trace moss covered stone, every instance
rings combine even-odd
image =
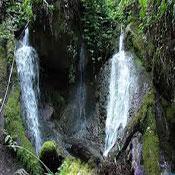
[[[168,106],[166,110],[166,116],[168,121],[172,123],[175,123],[175,105],[174,104],[169,106]]]
[[[137,127],[136,126],[140,128],[140,131],[141,129],[143,133],[143,129],[145,124],[143,124],[145,120],[149,106],[150,107],[151,105],[152,107],[155,101],[155,96],[154,92],[155,94],[154,90],[150,90],[144,97],[142,104],[139,110],[136,114],[131,121],[130,123],[129,121],[128,127],[127,125],[128,130],[134,130],[133,128]]]
[[[28,172],[29,172],[33,175],[42,175],[43,173],[43,171],[39,162],[36,158],[29,153],[30,152],[33,154],[35,154],[34,150],[31,143],[27,137],[25,131],[22,119],[21,120],[20,109],[20,93],[19,88],[16,87],[12,89],[8,99],[7,104],[5,110],[5,128],[7,131],[17,143],[20,146],[28,150],[29,152],[23,149],[17,149],[17,156],[26,168]]]
[[[153,111],[153,107],[149,107],[147,111],[146,124],[145,122],[146,126],[143,139],[143,156],[144,166],[146,173],[146,174],[153,175],[159,175],[160,173],[160,169],[159,165],[160,159],[160,149],[159,140],[156,127],[155,112]]]
[[[128,129],[129,131],[134,133],[134,132],[139,130],[143,135],[143,163],[146,174],[151,175],[159,175],[160,173],[160,169],[159,165],[160,159],[160,151],[159,138],[157,132],[155,110],[155,92],[154,90],[150,90],[145,96],[142,104],[139,111],[137,113],[133,119],[128,125]]]
[[[143,103],[140,110],[137,115],[135,123],[136,122],[140,121],[140,129],[142,130],[143,134],[143,161],[144,167],[146,174],[153,175],[159,175],[160,173],[159,160],[160,162],[160,149],[159,140],[157,132],[156,122],[155,115],[155,92],[156,91],[152,90],[146,94],[144,98]]]
[[[58,166],[59,168],[62,163],[63,159],[64,158],[60,155],[58,155],[57,148],[57,146],[55,142],[53,141],[48,141],[44,143],[41,149],[39,156],[41,160],[51,171],[55,173],[56,171],[57,173]]]

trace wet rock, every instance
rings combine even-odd
[[[49,121],[47,120],[51,120],[52,117],[54,112],[54,108],[50,105],[49,104],[45,104],[41,110],[41,116],[45,119],[43,120]]]
[[[129,162],[125,159],[126,155],[124,154],[119,158],[121,159],[116,160],[116,159],[108,161],[108,160],[105,161],[101,163],[97,169],[97,173],[100,175],[132,175],[132,174],[130,170],[131,167],[130,166]]]
[[[131,169],[133,170],[134,174],[135,175],[144,175],[143,165],[141,165],[142,159],[142,134],[138,132],[137,132],[132,139],[131,144],[131,155],[132,165]]]
[[[91,143],[87,143],[86,141],[82,142],[80,141],[82,140],[71,140],[72,144],[70,142],[70,147],[68,148],[67,149],[71,155],[73,155],[75,157],[79,158],[84,161],[87,162],[91,162],[91,164],[97,164],[102,161],[103,161],[102,153],[98,150],[98,145]]]

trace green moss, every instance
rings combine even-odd
[[[175,105],[174,104],[169,106],[166,108],[166,117],[168,121],[168,122],[173,123],[175,123]]]
[[[141,58],[140,60],[137,56],[134,60],[135,64],[136,65],[140,67],[144,66],[143,65],[143,62],[141,60]]]
[[[159,139],[157,134],[157,130],[156,123],[154,107],[155,105],[155,93],[152,89],[145,97],[142,106],[138,114],[137,119],[138,121],[140,118],[141,122],[141,127],[143,131],[143,158],[144,168],[146,172],[146,174],[153,175],[158,175],[160,174],[159,161],[160,152],[159,147]]]
[[[57,146],[55,142],[53,141],[48,141],[44,143],[42,147],[39,155],[40,159],[52,172],[56,173],[58,168],[59,167],[61,166],[63,159],[64,158],[60,155],[58,155],[57,150]],[[45,171],[47,172],[46,168]]]
[[[161,99],[161,104],[165,112],[165,116],[168,123],[170,124],[175,123],[175,104],[173,103],[168,102],[166,99],[162,98]]]
[[[160,152],[159,147],[159,137],[158,139],[156,124],[154,107],[155,103],[155,92],[153,89],[146,94],[144,98],[141,106],[139,111],[137,113],[133,119],[128,125],[128,129],[132,131],[136,126],[139,127],[143,134],[143,160],[144,168],[146,172],[146,174],[153,175],[158,175],[160,174],[159,161]]]
[[[16,139],[17,144],[26,149],[32,153],[35,154],[34,150],[31,143],[26,136],[25,131],[23,124],[23,122],[20,115],[20,95],[19,88],[17,88],[15,87],[11,92],[9,96],[5,110],[5,119],[6,119],[5,123],[5,127],[8,132],[13,138],[15,141]],[[20,160],[24,165],[29,172],[31,172],[32,175],[38,175],[42,174],[42,169],[38,160],[29,154],[29,153],[22,149],[18,149],[17,151],[17,155]]]
[[[152,70],[152,60],[144,59],[148,56],[154,55],[153,54],[155,50],[154,46],[150,40],[146,39],[146,37],[144,33],[141,25],[140,27],[138,22],[133,22],[129,24],[127,28],[129,28],[128,30],[130,31],[130,35],[127,36],[127,45],[131,51],[132,50],[133,50],[137,57],[140,58],[140,59],[143,64],[143,65],[146,69],[148,71]]]
[[[48,141],[44,143],[41,149],[39,156],[41,158],[47,153],[53,152],[57,153],[56,149],[57,149],[56,143],[53,141]]]
[[[69,157],[67,158],[66,158],[59,171],[60,172],[55,175],[93,175],[94,173],[93,171],[87,164],[83,163],[79,160],[74,158]]]
[[[149,0],[139,0],[139,3],[141,7],[140,14],[140,15],[143,19],[146,15],[147,5],[147,1]]]
[[[154,104],[155,100],[155,95],[153,94],[155,94],[154,90],[151,90],[144,96],[142,104],[139,110],[128,125],[128,130],[132,130],[132,128],[134,128],[137,124],[142,130],[143,124],[147,114],[148,108]]]
[[[160,156],[159,139],[157,133],[156,127],[155,112],[153,111],[153,107],[149,107],[147,112],[146,125],[146,126],[143,139],[143,156],[144,166],[146,173],[146,174],[153,175],[159,175],[160,173],[160,168],[159,166]]]

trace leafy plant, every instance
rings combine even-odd
[[[27,149],[23,147],[18,145],[17,142],[15,142],[11,136],[5,131],[4,130],[5,138],[5,144],[7,144],[7,146],[15,152],[19,151],[18,150],[18,149],[23,150],[29,154],[34,158],[38,160],[45,168],[45,169],[49,172],[45,174],[50,175],[54,175],[51,171],[44,163],[44,162],[41,161],[34,153]]]
[[[82,30],[84,37],[85,42],[91,58],[93,63],[95,64],[105,60],[109,53],[113,48],[114,38],[116,39],[115,36],[115,23],[114,16],[112,8],[113,4],[112,1],[108,0],[109,1],[103,0],[102,1],[96,0],[95,1],[89,0],[82,0],[81,3],[84,10],[81,16],[81,22],[83,27]]]
[[[6,118],[5,127],[6,129],[9,134],[17,144],[19,146],[17,147],[16,146],[15,142],[13,145],[17,148],[23,148],[24,149],[17,149],[16,154],[17,152],[17,156],[19,159],[24,165],[28,171],[32,173],[32,175],[38,175],[42,174],[42,170],[43,171],[40,164],[36,158],[32,158],[34,157],[30,154],[31,152],[34,156],[35,154],[35,152],[31,143],[27,137],[26,136],[25,130],[24,127],[20,114],[20,95],[19,88],[15,87],[11,92],[9,96],[5,110],[5,120]],[[6,138],[9,139],[11,138]]]

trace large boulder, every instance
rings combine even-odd
[[[57,172],[58,167],[60,167],[64,158],[60,155],[58,154],[57,150],[57,146],[55,142],[53,141],[46,141],[43,145],[40,152],[39,157],[42,162],[53,172]],[[46,172],[46,169],[45,170]]]

